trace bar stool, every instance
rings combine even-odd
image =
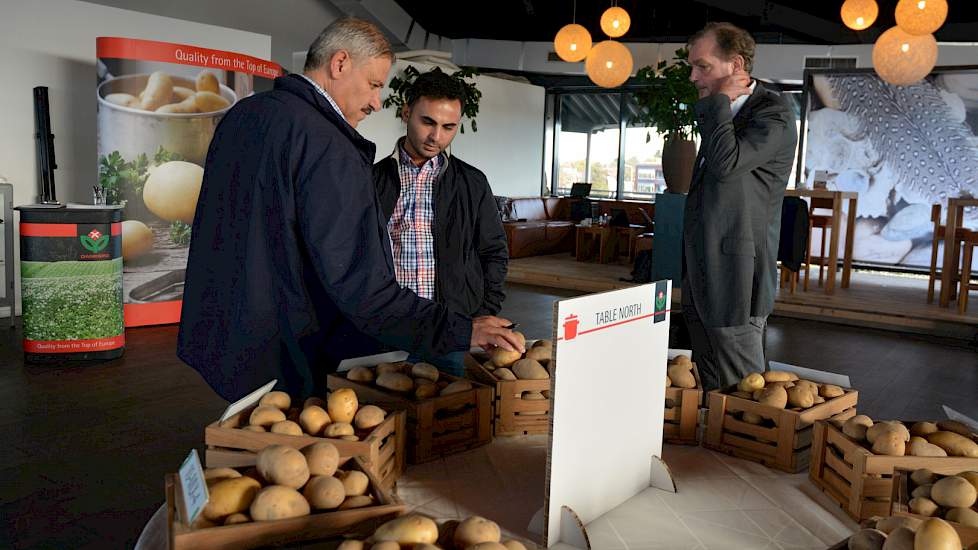
[[[932,220],[934,227],[932,239],[932,250],[929,275],[927,301],[928,303],[932,303],[935,295],[936,283],[939,279],[937,273],[939,245],[943,242],[945,246],[955,246],[955,242],[948,242],[946,235],[946,226],[941,224],[942,207],[939,203],[932,206]],[[958,229],[955,241],[958,243],[962,240],[963,236],[962,230]]]
[[[809,213],[809,235],[811,235],[813,229],[817,228],[821,229],[820,255],[818,256],[819,274],[818,285],[821,287],[823,283],[823,278],[827,264],[827,260],[825,254],[826,250],[827,236],[831,228],[832,216],[823,215],[814,213],[816,209],[825,209],[832,210],[834,206],[832,198],[812,197],[811,199]],[[803,286],[803,290],[808,291],[808,286],[812,259],[811,246],[809,245],[804,268],[805,270],[805,276]],[[834,270],[838,266],[829,266]]]
[[[974,249],[978,244],[978,231],[963,229],[961,230],[962,252],[962,265],[960,279],[960,286],[958,296],[958,305],[959,313],[963,315],[967,309],[969,291],[974,290],[978,290],[978,283],[971,283],[971,269]],[[945,246],[949,246],[946,242]]]

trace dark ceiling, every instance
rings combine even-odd
[[[842,0],[696,0],[621,0],[616,3],[631,14],[631,29],[619,40],[627,42],[683,42],[708,21],[728,21],[748,29],[759,43],[857,44],[874,42],[880,33],[895,24],[893,13],[898,0],[878,0],[881,15],[871,28],[861,32],[851,31],[841,23],[839,12]],[[550,41],[562,26],[571,22],[574,2],[570,0],[396,0],[399,5],[430,33],[454,39],[475,38],[522,41]],[[973,0],[950,0],[948,20],[935,36],[940,42],[978,42],[978,3]],[[612,4],[611,0],[577,0],[576,20],[590,31],[595,41],[605,38],[598,24],[602,12]]]

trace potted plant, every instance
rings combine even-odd
[[[479,104],[482,94],[474,83],[466,81],[466,78],[471,78],[480,74],[476,68],[464,67],[449,75],[460,83],[464,93],[463,117],[470,120],[473,132],[477,132],[476,118],[479,110]],[[406,94],[415,80],[421,73],[412,65],[408,65],[401,75],[393,77],[389,85],[392,91],[391,95],[386,98],[383,103],[384,108],[394,106],[394,117],[400,120],[403,107],[407,102]],[[463,122],[460,126],[461,133],[465,133],[465,126]],[[440,68],[436,67],[431,70],[441,72]]]
[[[692,106],[698,99],[697,89],[689,79],[692,68],[688,62],[688,49],[677,49],[672,65],[663,59],[655,67],[647,66],[638,71],[635,79],[645,87],[634,95],[640,109],[639,121],[654,126],[658,134],[666,136],[662,157],[662,167],[667,189],[674,193],[687,193],[691,182],[696,153],[696,145],[692,138],[695,119]]]

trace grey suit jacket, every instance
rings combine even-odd
[[[776,290],[776,261],[779,241],[782,200],[792,166],[797,140],[795,118],[785,99],[758,82],[753,93],[734,118],[728,96],[714,95],[702,99],[693,105],[702,139],[685,208],[684,227],[684,254],[688,288],[683,288],[684,306],[689,306],[691,297],[705,327],[747,326],[750,317],[766,316],[772,312]]]

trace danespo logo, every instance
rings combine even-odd
[[[83,247],[94,254],[99,253],[107,247],[110,238],[109,235],[104,235],[96,229],[94,229],[86,235],[79,236],[79,238]]]

